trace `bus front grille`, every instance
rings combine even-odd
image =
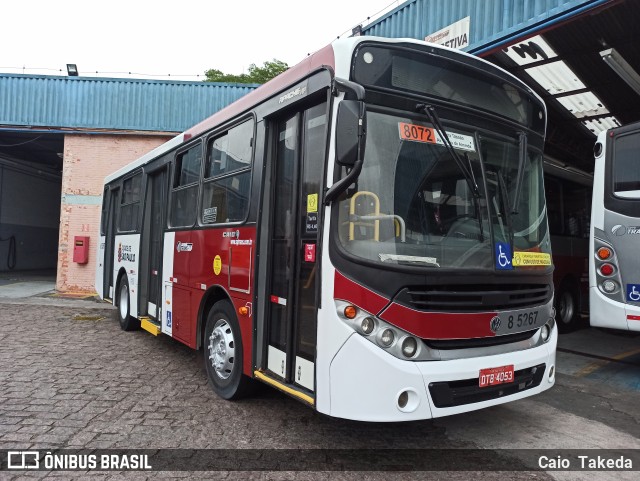
[[[531,338],[537,331],[537,329],[528,331],[505,335],[479,338],[461,339],[422,339],[430,348],[440,350],[450,350],[488,347],[523,341]]]
[[[443,408],[463,405],[496,399],[502,397],[518,393],[539,386],[544,376],[546,366],[544,363],[533,367],[519,370],[514,372],[514,381],[511,383],[480,388],[478,378],[446,382],[435,382],[429,384],[429,391],[433,400],[434,404],[437,408]]]
[[[487,285],[466,285],[451,285],[408,287],[400,291],[395,300],[399,303],[420,311],[441,312],[463,312],[505,310],[512,310],[542,305],[548,303],[551,298],[552,292],[551,286],[547,284],[513,284]]]

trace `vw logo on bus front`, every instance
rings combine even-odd
[[[492,318],[490,322],[490,328],[492,332],[497,333],[498,329],[499,330],[501,323],[500,317],[496,316]]]

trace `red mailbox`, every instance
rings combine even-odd
[[[89,252],[89,236],[74,236],[74,240],[73,261],[80,264],[85,264],[88,262]]]

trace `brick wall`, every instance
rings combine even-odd
[[[109,135],[74,135],[65,135],[64,146],[62,191],[56,290],[63,292],[95,292],[95,265],[96,249],[98,244],[103,182],[106,176],[167,141],[171,137],[153,136]],[[89,263],[82,265],[73,262],[73,243],[75,235],[88,235],[90,238]]]

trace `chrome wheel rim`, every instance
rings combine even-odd
[[[119,305],[120,315],[122,319],[126,319],[128,315],[129,309],[129,303],[128,288],[126,284],[123,284],[120,289],[120,294]]]
[[[226,319],[219,319],[216,323],[208,339],[208,356],[211,366],[218,377],[224,380],[228,379],[232,374],[235,357],[235,344],[232,330]]]

